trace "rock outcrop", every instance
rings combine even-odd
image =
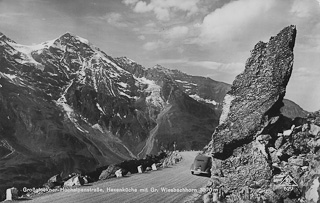
[[[293,50],[296,32],[295,27],[291,26],[281,31],[277,36],[270,39],[269,43],[259,42],[251,52],[251,56],[247,61],[244,72],[237,76],[233,83],[231,89],[226,95],[224,101],[224,105],[222,114],[220,118],[220,124],[213,135],[212,150],[213,156],[219,158],[227,158],[234,149],[252,140],[252,139],[268,120],[274,116],[279,114],[279,110],[283,105],[282,101],[285,94],[285,89],[291,75],[293,63]]]
[[[272,164],[271,153],[278,138],[278,133],[291,128],[292,120],[285,117],[280,114],[280,109],[283,105],[282,101],[285,94],[287,84],[291,75],[293,63],[293,50],[295,42],[296,32],[295,26],[290,26],[285,28],[276,36],[271,38],[268,43],[261,42],[257,43],[251,53],[251,57],[247,60],[244,72],[237,76],[230,90],[225,96],[223,110],[220,120],[220,124],[216,129],[212,136],[212,140],[205,150],[213,155],[212,182],[216,189],[223,190],[225,195],[224,200],[227,202],[233,202],[250,201],[257,202],[261,201],[274,202],[278,202],[284,199],[270,186],[273,176],[277,172]],[[277,146],[281,145],[283,141],[279,140]]]
[[[121,168],[115,165],[110,165],[106,170],[102,171],[102,172],[99,177],[99,180],[103,180],[108,179],[115,177],[116,177],[116,176],[115,172],[120,169],[121,169]]]

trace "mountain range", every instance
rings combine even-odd
[[[0,190],[13,186],[18,187],[29,187],[41,184],[44,180],[53,175],[61,172],[66,175],[72,172],[86,172],[94,170],[98,167],[128,159],[142,158],[147,154],[155,154],[161,149],[172,150],[175,141],[179,150],[200,150],[211,140],[211,136],[215,128],[219,123],[219,118],[222,111],[223,100],[231,85],[204,77],[189,75],[177,70],[173,70],[157,65],[151,68],[146,68],[126,57],[113,58],[102,51],[87,40],[69,33],[63,35],[56,39],[32,46],[20,45],[0,32],[0,179],[1,183]],[[290,100],[285,100],[285,105],[282,109],[283,114],[289,117],[305,116],[307,112]]]

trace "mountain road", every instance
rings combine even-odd
[[[132,175],[120,178],[115,178],[103,181],[99,181],[94,183],[77,188],[73,191],[62,191],[54,193],[49,193],[25,202],[32,203],[55,202],[60,203],[71,203],[75,202],[80,203],[85,203],[92,202],[99,203],[103,202],[110,203],[145,203],[156,202],[163,203],[174,202],[178,203],[183,202],[196,192],[203,188],[209,179],[207,177],[191,175],[190,171],[190,167],[195,157],[198,152],[192,151],[187,152],[180,152],[183,158],[180,162],[170,167],[148,172],[141,174],[132,174]]]

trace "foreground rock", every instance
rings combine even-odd
[[[116,176],[115,172],[119,170],[120,168],[121,170],[121,168],[115,165],[110,165],[106,170],[102,171],[102,172],[99,177],[99,180],[103,180],[108,179],[115,177],[116,177]]]
[[[79,175],[76,175],[72,177],[65,182],[64,181],[63,187],[70,188],[68,187],[80,186],[84,184],[85,182],[83,178]]]
[[[300,195],[299,191],[294,191],[285,192],[282,187],[280,192],[272,186],[273,175],[282,173],[281,169],[274,168],[272,161],[276,163],[283,161],[288,161],[288,156],[294,156],[294,150],[287,145],[283,146],[284,141],[279,140],[275,146],[276,140],[280,139],[277,134],[291,128],[291,119],[285,117],[280,114],[280,109],[283,105],[282,101],[285,94],[287,84],[291,75],[293,63],[293,50],[295,42],[296,32],[295,26],[290,26],[285,28],[276,36],[271,38],[268,43],[261,42],[257,43],[251,52],[251,56],[247,61],[244,72],[236,77],[230,90],[225,97],[224,102],[223,111],[220,120],[220,124],[216,129],[213,135],[210,144],[205,148],[206,152],[212,153],[213,159],[212,173],[213,175],[211,184],[214,189],[223,190],[218,194],[225,194],[224,197],[218,197],[227,202],[239,202],[243,201],[262,202],[282,202],[292,192],[296,195]],[[275,148],[280,148],[284,154],[279,156],[280,151],[279,149],[272,160],[271,152],[275,153]],[[300,165],[301,160],[292,160],[292,163]],[[289,134],[285,139],[293,135]]]

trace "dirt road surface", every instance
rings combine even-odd
[[[66,191],[48,194],[26,201],[28,203],[42,203],[46,202],[69,203],[87,203],[91,202],[98,203],[164,203],[179,203],[190,197],[194,193],[185,191],[175,192],[164,191],[163,188],[172,189],[179,189],[184,188],[188,190],[203,188],[209,179],[206,177],[191,175],[190,171],[190,167],[197,153],[198,152],[190,152],[180,152],[183,158],[181,162],[173,166],[155,171],[148,172],[143,174],[134,174],[127,177],[109,179],[109,180],[97,182],[87,186],[83,186],[77,189],[94,190],[99,190],[99,192],[78,192],[72,191],[66,192]],[[132,190],[132,192],[118,192],[111,190],[122,189]]]

